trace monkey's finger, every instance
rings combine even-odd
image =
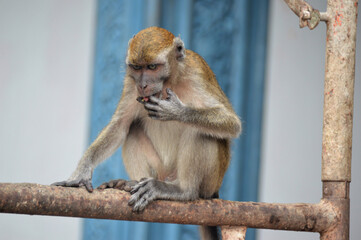
[[[92,192],[93,190],[92,186],[90,181],[86,180],[72,180],[74,181],[69,181],[59,182],[60,186],[71,187],[78,187],[85,186],[88,192]]]
[[[147,206],[156,199],[156,194],[155,196],[154,191],[147,191],[135,204],[133,207],[133,211],[142,212],[145,208]]]
[[[159,114],[155,115],[148,114],[149,117],[154,120],[163,121],[168,121],[171,119],[167,117],[162,115],[157,115]]]
[[[106,182],[107,187],[112,188],[114,187],[115,183],[115,182],[113,179],[111,182],[110,180],[107,184]]]
[[[56,182],[51,184],[51,186],[65,186],[66,182],[67,181],[62,181],[60,182]]]
[[[97,187],[97,189],[101,189],[102,190],[108,188],[112,188],[113,184],[112,185],[112,181],[108,181],[110,182],[105,182],[101,184],[101,185]]]
[[[97,189],[102,190],[106,189],[108,187],[106,183],[105,183],[101,184],[101,185],[97,187]]]
[[[130,192],[132,195],[136,193],[141,187],[141,186],[142,185],[138,184],[132,187]]]
[[[91,182],[89,181],[84,181],[81,183],[83,183],[87,191],[91,193],[92,191],[93,193],[93,188]]]
[[[124,186],[125,180],[121,179],[116,179],[118,180],[110,180],[112,181],[102,183],[98,188],[99,189],[112,188],[116,188],[120,189],[119,187],[123,184]]]
[[[136,202],[133,207],[133,211],[136,212],[142,212],[147,205],[148,205],[148,201],[144,198],[142,198]]]
[[[148,112],[148,116],[152,119],[154,120],[167,121],[172,119],[168,114],[160,112],[151,112],[153,113]]]
[[[150,103],[145,103],[144,106],[146,110],[160,111],[163,109],[158,105]]]
[[[131,188],[138,184],[138,181],[132,180],[130,181],[126,181],[126,182],[123,187],[123,190],[129,192],[133,189]]]
[[[144,193],[148,191],[148,188],[146,186],[149,181],[147,179],[146,181],[142,181],[138,183],[138,184],[134,186],[130,192],[133,196],[134,195],[138,196],[138,198],[142,196]]]
[[[178,101],[178,98],[176,94],[169,88],[166,89],[167,95],[168,95],[167,100],[173,99],[177,99]]]
[[[124,180],[122,181],[118,181],[114,186],[115,189],[123,190],[126,183],[126,181]]]
[[[158,115],[158,112],[153,110],[146,110],[148,111],[148,115]]]
[[[138,192],[134,193],[134,194],[131,192],[132,195],[128,203],[129,206],[133,206],[142,199],[142,196],[147,193],[149,189],[145,188],[140,188]]]
[[[159,113],[158,112],[150,111],[149,110],[148,115],[149,117],[154,120],[160,120]]]
[[[138,199],[137,200],[137,196],[133,195],[132,196],[128,202],[129,207],[130,206],[133,206]]]
[[[168,95],[173,96],[175,95],[173,91],[169,88],[166,88],[166,91]]]
[[[156,98],[158,97],[152,96],[149,97],[150,102],[157,103],[157,104],[161,101],[163,100]]]
[[[72,180],[74,181],[66,181],[64,186],[69,187],[78,187],[83,186],[82,182],[77,180]]]

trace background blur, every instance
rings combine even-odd
[[[32,0],[0,0],[0,182],[29,182],[46,184],[65,179],[70,175],[88,144],[95,55],[96,41],[97,3],[93,0]],[[269,0],[266,70],[264,91],[258,200],[264,202],[280,202],[284,203],[305,202],[317,203],[321,197],[321,156],[323,87],[325,56],[325,24],[321,23],[315,30],[299,29],[298,19],[283,1]],[[0,239],[18,240],[27,239],[82,239],[82,220],[73,218],[51,217],[0,214]],[[359,224],[361,220],[361,172],[361,75],[360,70],[361,44],[359,40],[357,48],[355,91],[351,196],[351,239],[357,239],[361,234]],[[318,239],[318,234],[265,230],[258,230],[257,239]],[[314,7],[322,11],[326,9],[326,1],[308,1]],[[359,18],[358,39],[361,40],[361,23]],[[218,68],[214,63],[210,64],[212,68]]]

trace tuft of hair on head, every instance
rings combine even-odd
[[[169,47],[173,45],[173,40],[174,42],[175,37],[172,33],[165,29],[158,27],[150,27],[143,30],[138,33],[131,39],[129,43],[128,56],[128,61],[132,63],[149,63],[153,61],[157,57],[160,52]]]

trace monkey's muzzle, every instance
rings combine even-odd
[[[141,103],[149,102],[150,100],[150,96],[145,96],[143,97],[141,96],[136,99],[136,100]],[[162,93],[160,92],[154,94],[151,96],[153,96],[160,99],[162,97]]]

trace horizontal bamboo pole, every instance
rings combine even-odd
[[[25,183],[0,183],[0,212],[9,213],[63,216],[138,221],[170,223],[218,226],[224,225],[237,226],[246,226],[252,228],[260,228],[318,232],[322,232],[335,224],[338,219],[336,213],[328,202],[322,201],[318,204],[278,204],[247,202],[236,202],[217,199],[209,200],[201,200],[186,202],[164,201],[156,201],[152,203],[141,213],[133,212],[128,203],[130,197],[129,193],[113,189],[99,190],[89,193],[83,188],[68,188]]]

